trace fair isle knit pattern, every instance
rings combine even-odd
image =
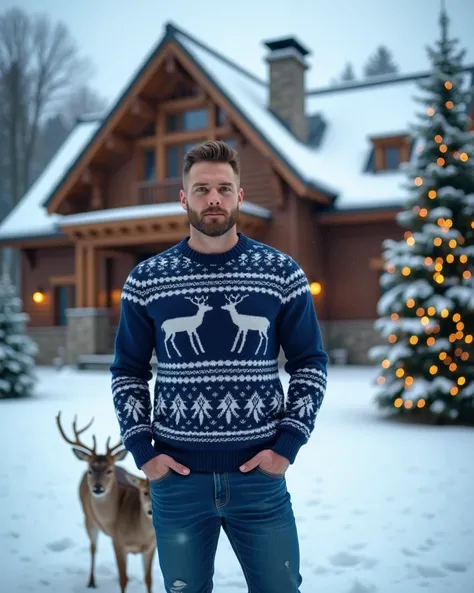
[[[307,279],[303,271],[291,257],[239,233],[238,244],[223,254],[202,254],[191,249],[186,238],[172,248],[137,265],[130,274],[123,288],[121,317],[116,337],[114,362],[111,367],[113,401],[125,446],[131,451],[139,468],[152,457],[164,452],[195,471],[236,471],[239,465],[264,448],[270,448],[294,462],[298,450],[309,439],[325,394],[327,356],[323,349],[320,330]],[[287,358],[286,369],[291,377],[286,398],[280,379],[278,361],[281,346]],[[157,362],[153,407],[148,383],[152,378],[150,361],[155,351]]]

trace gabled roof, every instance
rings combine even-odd
[[[334,200],[333,207],[337,210],[350,210],[360,208],[380,209],[401,205],[405,195],[402,185],[405,181],[403,168],[396,172],[366,172],[366,165],[371,149],[370,137],[409,133],[419,107],[414,98],[419,94],[416,80],[430,73],[421,73],[409,76],[386,76],[360,83],[351,83],[307,92],[307,116],[317,123],[319,140],[315,147],[302,143],[291,132],[268,108],[269,92],[268,84],[172,24],[167,24],[165,34],[118,96],[117,100],[103,118],[79,123],[43,173],[0,227],[0,239],[26,233],[38,236],[57,232],[59,216],[47,214],[46,205],[116,112],[124,98],[157,57],[164,46],[172,41],[252,129],[258,137],[305,186],[322,193]],[[474,67],[466,68],[465,83],[471,87],[474,82]]]

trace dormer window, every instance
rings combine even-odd
[[[411,139],[409,135],[398,135],[396,136],[382,136],[370,138],[373,148],[369,166],[369,170],[376,172],[381,171],[397,171],[401,163],[408,162],[410,157]]]

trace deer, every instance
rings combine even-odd
[[[187,332],[192,347],[196,355],[205,352],[196,329],[201,326],[205,313],[214,309],[207,304],[207,298],[204,296],[198,298],[184,297],[198,307],[198,311],[194,315],[169,319],[162,323],[161,328],[165,333],[164,345],[169,358],[171,358],[167,343],[169,339],[179,357],[182,356],[175,343],[175,337],[177,333]],[[193,338],[196,340],[201,352],[199,352],[194,343]]]
[[[241,344],[238,353],[241,353],[245,344],[248,331],[257,331],[260,337],[260,340],[257,348],[255,354],[258,354],[263,341],[265,338],[265,348],[263,354],[266,354],[268,343],[268,330],[271,322],[266,318],[259,316],[239,314],[235,307],[242,302],[248,295],[244,295],[239,297],[235,297],[231,296],[225,296],[227,303],[220,308],[228,311],[234,324],[238,327],[238,331],[231,349],[231,353],[235,351],[239,338],[242,337]]]
[[[134,476],[115,463],[124,459],[128,453],[121,440],[115,446],[110,447],[110,435],[107,439],[105,454],[98,454],[96,449],[96,436],[92,435],[93,443],[92,448],[81,442],[80,437],[92,424],[94,418],[83,428],[77,429],[77,415],[73,423],[74,440],[66,435],[61,423],[61,411],[56,415],[56,422],[61,436],[70,445],[75,456],[89,465],[79,483],[79,495],[84,517],[85,528],[90,541],[90,568],[88,588],[96,588],[95,565],[98,535],[101,532],[111,537],[117,563],[121,593],[125,593],[128,580],[126,568],[127,554],[142,554],[143,559],[144,577],[147,593],[152,592],[152,567],[156,546],[156,536],[154,531],[148,482]]]

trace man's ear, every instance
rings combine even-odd
[[[180,190],[180,192],[179,196],[181,204],[184,210],[187,210],[187,205],[186,194],[184,190]]]

